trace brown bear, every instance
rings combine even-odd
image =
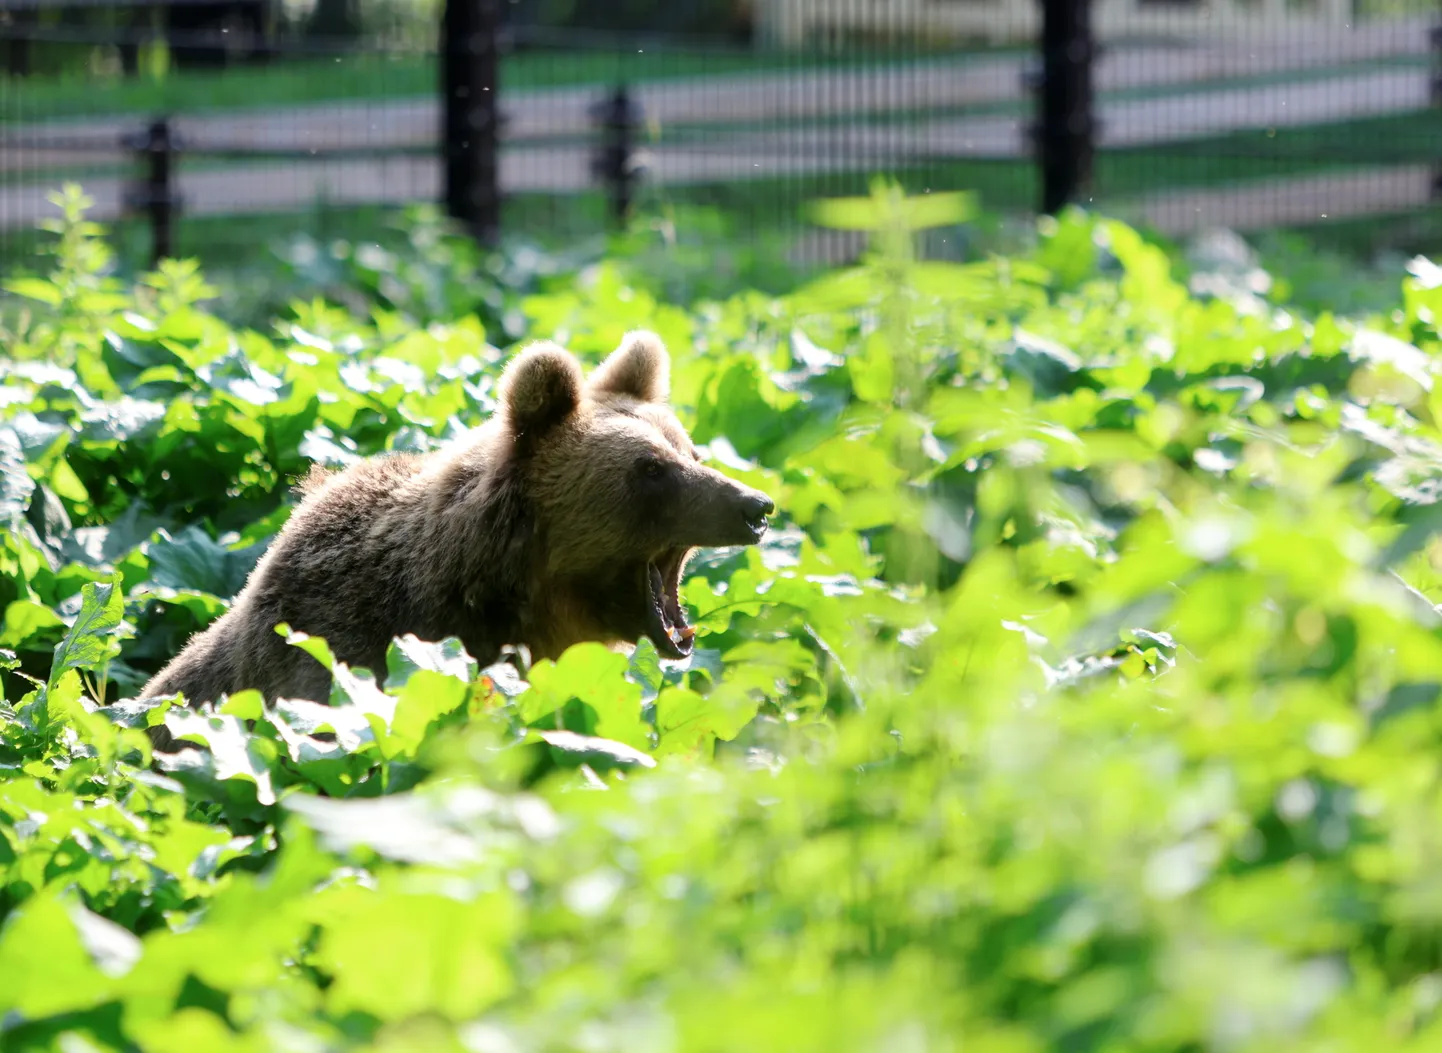
[[[333,474],[316,468],[301,486],[302,500],[229,609],[144,686],[142,698],[182,694],[192,705],[252,687],[268,698],[328,700],[330,670],[275,632],[278,622],[326,640],[337,659],[383,677],[390,640],[406,633],[431,641],[454,635],[482,665],[495,661],[504,645],[525,645],[535,658],[553,658],[577,642],[633,643],[646,635],[667,658],[684,658],[694,646],[678,592],[683,568],[692,547],[754,544],[762,538],[775,505],[769,497],[702,465],[687,433],[668,406],[669,362],[661,341],[652,333],[632,331],[587,380],[573,355],[548,341],[529,346],[508,363],[497,388],[498,409],[488,421],[447,448],[427,454],[377,456]]]

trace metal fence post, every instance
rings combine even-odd
[[[592,171],[601,181],[606,191],[612,219],[617,226],[623,226],[630,213],[635,183],[640,171],[635,156],[636,133],[641,123],[641,110],[623,83],[609,96],[595,105],[590,113],[599,130],[598,146],[592,164]]]
[[[29,35],[35,17],[33,12],[18,10],[11,13],[8,22],[8,31],[4,43],[4,69],[14,77],[28,76],[31,71],[31,57],[32,41]]]
[[[1437,22],[1430,31],[1430,39],[1432,63],[1432,73],[1430,89],[1430,99],[1433,109],[1442,112],[1442,2],[1439,3]],[[1442,200],[1442,151],[1440,150],[1434,160],[1432,168],[1431,197],[1435,200]]]
[[[442,20],[441,58],[443,193],[447,213],[462,223],[483,245],[494,245],[499,238],[500,224],[498,77],[501,0],[446,0]]]
[[[124,137],[124,146],[136,152],[144,174],[139,185],[128,194],[130,208],[144,210],[149,215],[152,231],[152,265],[158,265],[159,261],[172,255],[174,215],[180,203],[174,187],[176,144],[168,118],[158,118],[144,131]]]
[[[1042,184],[1041,211],[1052,214],[1078,198],[1090,186],[1096,126],[1093,113],[1092,67],[1096,51],[1091,31],[1090,0],[1042,0],[1041,60],[1035,137]]]

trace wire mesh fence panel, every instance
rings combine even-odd
[[[78,182],[92,200],[91,217],[118,227],[123,245],[132,243],[130,226],[148,223],[150,161],[145,132],[164,118],[174,159],[169,190],[175,214],[174,250],[218,255],[264,245],[256,233],[277,228],[285,215],[435,197],[436,71],[434,48],[379,41],[272,35],[229,52],[215,44],[231,34],[229,26],[187,31],[105,25],[36,25],[12,21],[4,27],[10,45],[33,49],[25,72],[11,71],[0,86],[0,238],[10,260],[26,258],[38,220],[57,211],[48,199],[64,182]],[[113,61],[116,44],[134,43],[142,54],[133,70]],[[198,225],[207,237],[198,242],[187,234],[206,218],[245,219],[244,223]]]
[[[859,234],[817,229],[805,210],[813,198],[864,193],[874,174],[894,176],[910,193],[972,189],[993,213],[1027,215],[1041,206],[1057,173],[1084,183],[1075,198],[1178,237],[1218,224],[1246,230],[1292,226],[1416,240],[1429,234],[1442,145],[1434,10],[1402,4],[1375,10],[1333,0],[1132,0],[1084,5],[1078,0],[753,0],[744,19],[732,3],[570,5],[572,26],[548,25],[548,4],[511,4],[496,36],[501,226],[505,236],[568,244],[613,230],[619,204],[631,222],[666,233],[679,225],[720,224],[738,239],[807,263],[845,259],[860,250]],[[111,2],[2,0],[0,21],[0,247],[10,268],[25,265],[50,193],[67,180],[81,183],[133,262],[153,248],[155,151],[144,145],[156,119],[166,118],[172,252],[233,259],[297,232],[356,241],[378,236],[390,209],[447,199],[446,161],[469,126],[445,122],[442,7],[322,0],[309,4],[191,0],[160,8]],[[944,231],[932,250],[955,249]]]
[[[1272,228],[1304,228],[1316,236],[1345,238],[1361,225],[1380,235],[1395,236],[1425,224],[1434,200],[1434,167],[1442,158],[1442,114],[1435,95],[1434,11],[1424,7],[1371,13],[1323,4],[1274,5],[1231,11],[1204,30],[1192,30],[1188,11],[1174,13],[1175,33],[1138,47],[1113,46],[1095,69],[1100,93],[1097,171],[1092,190],[1099,206],[1178,238],[1219,226],[1249,232]],[[1169,24],[1157,14],[1159,30]]]

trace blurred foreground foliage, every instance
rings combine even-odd
[[[744,290],[678,308],[657,297],[633,258],[591,263],[513,292],[503,280],[449,318],[407,306],[397,284],[363,290],[367,311],[296,302],[267,329],[235,329],[204,309],[216,293],[190,263],[170,263],[131,287],[106,277],[106,248],[71,194],[52,276],[11,284],[34,308],[10,319],[0,369],[0,634],[6,685],[0,725],[0,1047],[17,1051],[965,1050],[969,1053],[1434,1049],[1442,1038],[1442,834],[1438,492],[1442,269],[1415,259],[1387,313],[1360,319],[1292,312],[1243,253],[1185,271],[1127,226],[1078,213],[1043,223],[1033,250],[957,263],[916,258],[913,231],[966,219],[966,197],[907,201],[881,185],[871,199],[826,202],[817,219],[874,235],[873,254],[778,297]],[[781,522],[761,548],[703,554],[685,591],[700,645],[687,664],[578,646],[556,662],[478,668],[453,642],[396,641],[384,694],[363,672],[338,669],[331,706],[285,702],[269,712],[249,693],[201,714],[127,700],[146,675],[221,611],[288,512],[286,485],[309,464],[432,446],[484,418],[503,357],[521,334],[556,338],[593,361],[637,325],[657,329],[673,351],[677,405],[711,462],[777,497]],[[143,728],[162,722],[190,749],[152,758]]]

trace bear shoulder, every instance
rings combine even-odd
[[[428,460],[439,455],[407,453],[386,454],[365,459],[339,470],[315,464],[295,484],[293,491],[300,500],[306,501],[317,497],[327,490],[338,492],[358,490],[372,492],[401,484],[417,475]]]
[[[325,485],[339,473],[332,469],[315,462],[305,474],[298,479],[292,489],[295,496],[299,499],[303,499],[320,491]]]

